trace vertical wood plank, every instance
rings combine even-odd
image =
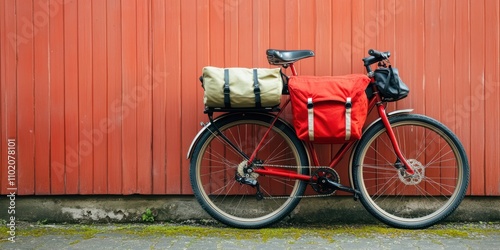
[[[379,28],[384,30],[385,45],[381,46],[381,48],[386,48],[389,50],[394,51],[394,55],[391,61],[396,64],[398,63],[398,55],[397,57],[399,51],[397,50],[395,45],[396,41],[396,34],[395,30],[396,26],[395,18],[396,10],[396,6],[400,7],[401,1],[393,0],[383,0],[383,8],[379,9],[379,13],[377,13],[377,17],[384,20],[383,23],[383,27]]]
[[[416,81],[417,72],[415,72],[416,45],[416,41],[421,35],[417,33],[414,7],[410,1],[394,1],[394,16],[396,41],[394,48],[394,50],[397,54],[393,55],[395,60],[391,60],[400,71],[402,75],[401,76],[405,83],[410,86],[411,91],[410,96],[413,96],[413,89],[421,86]],[[396,103],[397,109],[404,109],[412,107],[411,98],[406,98]]]
[[[286,40],[287,35],[286,32],[286,17],[288,9],[285,7],[289,4],[283,0],[279,0],[275,1],[254,1],[254,18],[256,19],[254,22],[254,43],[258,44],[254,54],[254,64],[256,62],[263,67],[269,67],[274,68],[279,67],[276,65],[270,65],[267,59],[266,51],[269,49],[287,49]],[[291,121],[291,117],[292,115],[290,110],[285,110],[281,118]],[[288,74],[286,69],[281,68],[283,73]],[[281,97],[282,102],[286,100],[286,97]]]
[[[209,59],[210,65],[218,67],[224,67],[225,63],[224,62],[225,41],[227,40],[226,36],[225,27],[225,15],[220,3],[223,3],[223,1],[211,1],[209,8],[209,26],[208,28],[210,33],[209,40]],[[201,67],[198,72],[201,76]]]
[[[196,105],[198,111],[196,113],[197,115],[195,123],[197,125],[202,121],[208,121],[207,116],[202,112],[204,105],[203,98],[204,94],[203,89],[199,84],[198,76],[200,75],[200,71],[204,66],[209,65],[210,50],[209,52],[210,44],[209,46],[210,37],[209,14],[208,10],[209,2],[208,0],[196,0],[196,7],[196,60],[195,69],[193,73],[193,77],[187,83],[195,88],[195,102],[192,103]],[[181,169],[181,175],[183,176],[182,183],[182,188],[183,194],[192,194],[189,176],[189,168],[188,161],[183,160],[183,163],[187,165]],[[251,34],[251,29],[247,28],[247,32]],[[248,61],[251,63],[251,54]],[[248,13],[251,19],[251,12]],[[187,153],[187,148],[183,151]],[[198,125],[197,130],[201,129]],[[190,146],[190,140],[187,141]],[[251,46],[246,49],[250,50]],[[250,35],[249,39],[252,40]]]
[[[353,62],[358,60],[351,57],[354,49],[362,50],[364,48],[352,48],[356,46],[356,44],[352,43],[351,37],[352,27],[351,18],[353,10],[352,7],[352,1],[348,0],[342,0],[338,1],[332,2],[331,8],[332,36],[332,49],[331,53],[332,63],[332,74],[334,75],[351,74],[351,66]],[[357,62],[361,64],[361,61]]]
[[[486,52],[485,65],[484,99],[485,105],[485,114],[487,114],[485,118],[485,144],[487,145],[485,149],[485,194],[498,196],[500,193],[500,168],[497,167],[500,160],[500,154],[498,146],[500,139],[500,64],[499,60],[500,56],[500,3],[495,0],[485,0],[485,32],[484,47]]]
[[[485,166],[484,164],[485,148],[490,146],[484,144],[485,132],[485,110],[483,98],[485,89],[484,86],[485,51],[484,47],[485,43],[485,19],[480,17],[484,16],[485,11],[484,1],[475,1],[470,3],[470,28],[470,46],[473,51],[470,55],[470,86],[469,95],[465,98],[470,100],[470,111],[471,117],[470,122],[471,144],[475,146],[471,149],[469,157],[470,165],[474,167],[474,173],[471,177],[470,188],[472,195],[484,195],[485,187]]]
[[[286,49],[292,50],[295,49],[300,49],[299,39],[299,0],[291,0],[285,2],[285,10],[286,8],[285,17],[285,35],[286,33],[285,45]],[[300,69],[297,69],[299,73],[300,73]],[[305,47],[301,49],[306,49]]]
[[[78,194],[80,183],[80,166],[79,141],[79,133],[80,129],[79,122],[79,98],[78,91],[79,87],[78,74],[78,3],[75,1],[69,1],[64,6],[64,78],[65,112],[64,116],[65,120],[65,147],[66,151],[65,160],[65,165],[60,165],[56,163],[58,171],[65,172],[66,194]]]
[[[284,32],[285,30],[285,45],[284,49],[290,50],[297,49],[308,49],[306,48],[301,48],[299,41],[299,6],[299,0],[289,0],[285,2],[284,12],[285,24]],[[293,117],[291,109],[291,104],[288,108],[283,114],[283,118],[289,122],[292,122]],[[301,74],[300,64],[296,64],[297,73]],[[283,72],[288,75],[292,75],[291,70],[288,69]],[[311,61],[315,59],[310,58],[306,61]]]
[[[454,54],[454,46],[449,45],[453,45],[455,37],[455,1],[450,0],[441,1],[440,12],[440,20],[441,18],[440,27],[440,56],[441,60],[440,65],[440,85],[441,83],[440,100],[441,112],[440,121],[447,125],[454,125],[455,117],[455,94],[454,96],[456,85],[455,80],[454,63],[455,65]],[[446,177],[455,176],[455,171],[449,168],[442,167],[441,172],[441,177]],[[450,185],[456,184],[450,179],[444,179],[443,181]],[[449,128],[453,129],[455,128],[451,127]]]
[[[333,26],[332,28],[331,2],[327,0],[317,0],[315,7],[315,13],[314,18],[316,22],[315,33],[315,43],[314,47],[317,54],[315,57],[315,75],[322,76],[327,76],[333,74],[332,59],[331,57],[332,53],[332,34]]]
[[[409,98],[415,113],[423,114],[425,111],[425,104],[422,100],[424,95],[425,85],[424,78],[425,80],[425,35],[425,1],[415,1],[411,6],[414,17],[415,15],[414,23],[416,36],[415,39],[415,44],[414,48],[415,52],[415,57],[412,63],[412,71],[415,72],[414,83],[410,83],[412,88]]]
[[[269,40],[270,18],[271,16],[269,8],[269,1],[253,1],[253,8],[252,19],[253,25],[252,36],[253,48],[252,52],[253,60],[252,67],[270,67],[267,59],[266,50],[270,48],[269,45],[270,44]],[[273,32],[278,32],[278,30],[274,30],[273,26]],[[281,30],[282,33],[285,30]],[[273,11],[273,15],[275,14]]]
[[[386,42],[391,34],[387,30],[387,26],[391,26],[391,22],[390,18],[386,18],[390,12],[384,0],[378,0],[376,1],[364,1],[362,6],[359,10],[363,16],[362,26],[353,31],[353,42],[357,44],[355,52],[357,55],[352,58],[353,66],[353,73],[359,73],[367,71],[362,64],[362,58],[367,57],[369,49],[376,49],[382,51],[392,51],[391,62],[394,58],[394,49],[388,46],[387,42]],[[376,68],[376,64],[371,67]]]
[[[316,0],[309,1],[299,1],[299,31],[298,36],[293,39],[299,40],[299,49],[310,49],[315,50],[316,40],[315,33],[317,25],[316,14]],[[318,55],[317,57],[299,61],[298,65],[301,75],[315,75],[315,69],[318,64],[316,62]]]
[[[470,17],[469,1],[460,1],[456,3],[456,19],[455,27],[456,31],[455,54],[455,61],[457,62],[455,65],[455,85],[460,87],[455,88],[456,102],[456,114],[455,133],[461,141],[466,151],[470,155],[471,144],[470,123],[470,99],[468,98],[470,89],[470,55],[471,51],[470,44],[470,26],[469,15]],[[471,171],[471,179],[476,178],[474,171]],[[468,185],[470,190],[472,185]]]
[[[332,52],[332,34],[331,1],[317,0],[314,6],[314,14],[313,18],[316,25],[309,28],[314,32],[314,49],[315,53],[314,62],[316,64],[313,75],[324,76],[332,75],[333,68],[331,56]],[[332,145],[317,145],[315,148],[320,156],[320,160],[326,165],[333,156],[332,150],[338,148],[338,146],[333,147]],[[341,179],[346,178],[347,168],[337,168],[337,172],[341,175]],[[305,61],[302,65],[309,63]]]
[[[50,194],[49,164],[49,119],[46,118],[50,116],[49,109],[49,98],[48,63],[48,38],[49,14],[45,10],[48,5],[48,0],[34,2],[34,25],[37,33],[34,37],[34,69],[35,115],[35,129],[34,133],[35,137],[35,194]]]
[[[64,8],[60,2],[53,0],[49,0],[50,17],[49,34],[50,62],[50,70],[49,74],[50,90],[50,175],[50,194],[60,195],[65,193],[65,175],[64,171],[65,159],[65,127],[64,123],[65,119],[64,112],[65,114],[64,77]]]
[[[152,190],[152,154],[151,150],[152,136],[152,94],[151,96],[152,83],[150,41],[150,1],[137,1],[137,85],[136,89],[137,107],[137,168],[137,192],[143,194],[151,194]]]
[[[186,84],[181,85],[181,102],[182,138],[194,138],[195,135],[199,129],[198,114],[195,112],[191,112],[193,103],[197,103],[197,89],[199,85],[193,83],[197,80],[192,76],[196,76],[199,72],[195,65],[197,49],[196,39],[190,39],[196,37],[196,33],[197,19],[197,10],[192,6],[196,6],[196,0],[186,0],[180,2],[181,13],[180,17],[181,21],[181,82]],[[191,189],[186,170],[188,167],[188,161],[183,161],[180,171],[181,185],[181,193],[190,193]],[[182,152],[187,152],[191,142],[187,139],[182,141]],[[167,157],[178,157],[174,155],[167,155]]]
[[[426,114],[439,120],[439,105],[435,105],[439,102],[439,94],[441,90],[439,70],[440,64],[440,52],[433,48],[438,48],[440,44],[440,30],[439,3],[435,2],[426,2],[425,7],[425,70],[424,95],[425,111]]]
[[[187,113],[193,113],[190,111],[186,111],[192,104],[194,99],[186,100],[181,101],[184,86],[198,87],[197,78],[193,79],[181,73],[183,58],[181,55],[182,51],[181,48],[182,44],[181,29],[181,4],[180,0],[175,0],[166,5],[166,35],[168,35],[167,44],[166,53],[168,55],[166,63],[166,71],[161,71],[155,72],[155,83],[166,86],[167,95],[166,106],[166,167],[167,194],[181,194],[181,168],[189,168],[188,161],[183,157],[183,153],[187,152],[187,148],[183,148],[186,139],[181,140],[184,129],[187,125],[182,118]],[[187,80],[186,84],[181,84],[185,77]],[[194,136],[190,136],[187,140],[190,141]],[[196,121],[195,124],[190,123],[189,126],[196,125]],[[188,61],[183,63],[189,63],[189,59]],[[184,110],[180,105],[184,106]]]
[[[79,115],[79,135],[80,179],[80,194],[93,194],[93,176],[94,152],[94,137],[92,136],[93,126],[93,82],[92,51],[93,47],[92,40],[92,3],[89,1],[78,1],[78,80],[79,84],[78,89],[79,101],[78,105]]]
[[[6,59],[4,55],[6,53],[6,48],[8,48],[8,42],[7,37],[8,37],[5,25],[7,21],[7,17],[8,13],[13,10],[7,9],[5,2],[1,2],[0,5],[0,114],[7,113],[7,96],[6,76],[5,78],[6,70],[5,71]],[[3,115],[0,115],[0,141],[7,142],[7,117]],[[6,162],[8,158],[7,150],[4,150],[4,142],[0,146],[0,162]],[[7,178],[0,178],[0,194],[4,194],[6,189],[8,186]],[[4,165],[0,165],[0,170],[3,173],[8,173],[8,168],[6,164],[2,164]],[[15,36],[10,36],[14,38],[13,44],[15,49]],[[15,14],[15,8],[13,12]]]
[[[359,0],[352,0],[351,31],[351,60],[350,60],[352,72],[361,72],[364,68],[362,64],[359,60],[366,56],[365,45],[365,22],[364,5],[365,1]]]
[[[237,47],[238,53],[238,67],[245,67],[249,68],[253,67],[252,63],[253,53],[254,52],[253,47],[254,44],[252,39],[253,29],[252,15],[253,7],[252,1],[239,1],[238,8],[237,7],[238,15],[238,33],[237,31],[238,41]]]
[[[34,50],[34,43],[33,39],[36,34],[33,22],[33,3],[30,1],[16,1],[17,33],[18,44],[17,49],[17,56],[18,60],[17,67],[17,83],[18,131],[17,151],[18,181],[19,184],[18,191],[20,195],[27,194],[35,194],[34,174],[35,170],[34,151],[35,140],[34,101],[34,60],[33,56]]]
[[[455,34],[455,0],[444,0],[441,4],[441,8],[440,12],[441,18],[441,40],[440,49],[442,58],[440,67],[441,75],[440,79],[441,79],[442,88],[447,91],[441,91],[441,105],[442,109],[441,122],[442,122],[451,129],[454,130],[455,120],[455,88],[457,87],[455,81],[455,50],[454,46]]]
[[[106,20],[107,5],[105,1],[92,1],[92,90],[92,99],[93,115],[91,136],[93,140],[93,151],[94,155],[93,164],[93,194],[105,194],[109,191],[107,190],[108,170],[108,161],[107,157],[108,149],[107,131],[109,122],[106,106],[107,106],[107,84],[108,80],[107,75],[107,49],[107,28],[105,24]]]
[[[122,84],[123,89],[121,110],[123,118],[122,143],[123,157],[123,194],[129,194],[136,193],[137,187],[137,115],[137,97],[135,92],[137,77],[137,32],[137,9],[136,0],[126,0],[122,2],[122,13],[121,17],[122,27]]]
[[[166,138],[167,134],[166,125],[166,117],[167,83],[160,78],[157,78],[157,73],[166,72],[167,70],[166,66],[167,56],[166,50],[167,42],[166,23],[171,24],[165,21],[172,15],[167,15],[166,8],[171,8],[173,7],[161,0],[154,0],[152,3],[152,30],[154,31],[152,35],[152,71],[151,71],[153,83],[152,94],[152,100],[153,104],[152,109],[152,177],[153,185],[152,192],[155,194],[165,194],[166,190]],[[178,86],[179,82],[172,81],[174,86]],[[170,121],[173,123],[179,121]]]
[[[438,120],[440,119],[440,96],[439,94],[442,89],[441,87],[440,74],[440,51],[433,48],[439,48],[440,44],[440,2],[434,1],[427,1],[425,4],[425,54],[425,68],[424,97],[423,95],[425,106],[425,114]],[[435,157],[437,152],[430,150],[426,150],[425,155],[428,162]],[[432,168],[434,169],[427,169],[426,172],[429,176],[440,176],[439,169]],[[430,192],[435,191],[432,185],[427,185],[426,190]],[[433,138],[424,138],[427,140],[433,140]],[[433,149],[438,150],[438,148],[434,148]]]
[[[331,17],[324,25],[321,17],[317,19],[318,25],[318,29],[329,29],[331,33],[328,45],[326,45],[333,49],[323,48],[320,57],[329,57],[332,59],[330,60],[322,62],[319,57],[318,60],[321,64],[325,64],[324,75],[343,75],[351,73],[351,64],[355,61],[359,64],[361,64],[361,58],[352,59],[352,51],[355,49],[361,49],[351,42],[351,18],[353,10],[351,8],[351,1],[344,0],[340,1],[333,1],[331,5],[329,5],[323,2],[318,2],[317,10],[319,15],[330,15]],[[346,155],[336,168],[342,184],[345,185],[349,185],[349,169],[347,168],[349,159],[348,155]],[[329,159],[333,158],[340,148],[340,145],[333,145],[327,154]],[[322,39],[318,39],[317,44],[319,45],[323,43]],[[329,28],[325,27],[321,28],[321,26],[328,24]],[[324,8],[329,11],[329,14],[323,9]],[[345,195],[342,193],[336,193],[339,195]]]
[[[35,137],[35,193],[43,195],[50,194],[50,174],[49,170],[50,140],[50,116],[49,93],[50,89],[49,82],[49,55],[49,15],[46,11],[49,1],[47,0],[34,1],[33,15],[35,28],[37,33],[34,37],[34,81],[35,105],[35,129],[34,133]]]
[[[18,44],[24,40],[16,32],[17,21],[16,18],[16,2],[10,1],[0,3],[0,66],[0,113],[2,114],[0,120],[1,124],[0,138],[2,142],[0,146],[0,156],[1,162],[6,163],[8,159],[7,143],[8,139],[16,139],[16,147],[19,147],[19,141],[17,123],[17,93],[16,89],[17,85],[17,80],[16,55]],[[1,164],[0,169],[3,177],[0,181],[1,193],[6,193],[8,187],[12,187],[8,182],[6,175],[8,172],[7,164]],[[24,184],[17,181],[17,187]],[[20,170],[17,169],[16,177]],[[13,156],[18,158],[19,154]]]
[[[227,67],[233,67],[238,65],[239,52],[238,47],[239,42],[238,31],[238,24],[239,20],[238,15],[238,6],[240,2],[239,0],[225,0],[222,6],[218,7],[223,14],[225,22],[225,41],[226,49],[224,54],[225,62]],[[186,12],[182,9],[181,11],[182,15]]]
[[[107,0],[107,26],[106,30],[107,34],[107,102],[108,118],[107,139],[108,143],[107,152],[107,157],[108,161],[107,166],[108,173],[107,178],[107,188],[109,194],[122,194],[122,181],[123,177],[122,166],[122,126],[123,122],[122,109],[122,54],[121,56],[122,46],[121,5],[121,0]]]

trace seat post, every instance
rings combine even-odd
[[[289,66],[291,70],[293,76],[297,76],[298,75],[295,68],[293,63],[290,63]]]

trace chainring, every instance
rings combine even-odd
[[[318,168],[311,176],[311,186],[313,190],[320,194],[332,194],[338,189],[328,184],[325,180],[327,179],[334,182],[339,183],[340,179],[338,173],[334,170],[330,168]]]

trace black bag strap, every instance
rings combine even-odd
[[[229,79],[229,71],[226,67],[226,69],[224,69],[224,104],[225,108],[229,108],[231,107],[230,98]]]
[[[387,77],[386,83],[384,87],[384,91],[385,93],[389,93],[392,86],[393,85],[394,73],[392,68],[390,64],[388,67],[388,71],[389,73]]]
[[[259,88],[258,76],[257,69],[253,69],[253,80],[254,86],[255,102],[256,108],[260,108],[262,107],[261,104],[260,87]]]

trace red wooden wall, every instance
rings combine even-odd
[[[265,55],[266,48],[297,49],[314,49],[317,57],[298,63],[299,74],[334,75],[363,72],[361,61],[369,48],[389,50],[393,53],[392,61],[399,69],[411,90],[411,96],[397,104],[398,108],[412,108],[442,121],[456,132],[466,147],[472,168],[470,195],[500,195],[500,80],[500,3],[496,0],[372,0],[258,0],[254,1],[220,0],[0,0],[0,98],[1,122],[0,193],[7,193],[7,140],[15,137],[17,144],[17,193],[25,195],[72,194],[191,194],[185,155],[192,139],[200,128],[199,123],[207,120],[203,114],[202,90],[197,79],[203,66],[268,67]],[[321,159],[329,158],[332,150],[331,146],[321,146]],[[347,180],[347,169],[340,166],[341,179]]]

